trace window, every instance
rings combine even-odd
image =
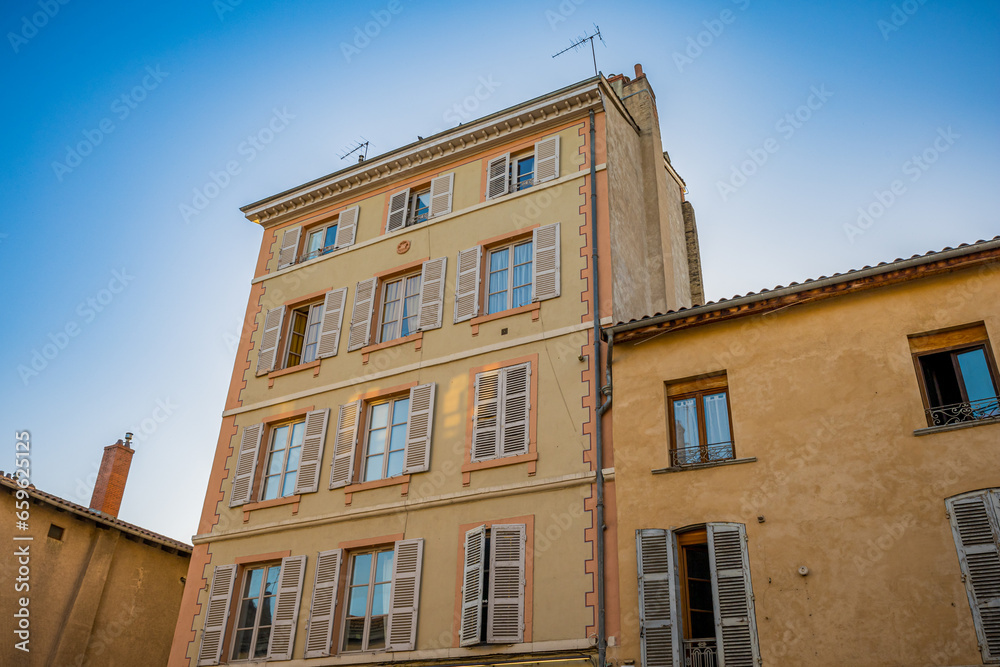
[[[59,526],[55,524],[50,524],[50,526],[47,535],[50,538],[60,541],[62,540],[64,532],[64,528]]]
[[[267,500],[294,495],[305,429],[305,421],[292,423],[273,428],[262,485],[261,500]]]
[[[1000,417],[996,377],[993,363],[985,344],[918,355],[929,426],[938,426]]]
[[[431,179],[429,183],[399,191],[390,195],[386,223],[386,232],[391,232],[421,223],[431,218],[450,213],[452,208],[454,172]]]
[[[352,555],[346,595],[347,604],[342,645],[342,650],[346,652],[357,651],[384,650],[386,645],[386,619],[389,609],[394,553],[392,549]]]
[[[340,212],[336,219],[305,230],[300,226],[292,227],[283,231],[279,252],[277,269],[282,269],[324,255],[334,250],[354,245],[356,238],[356,231],[359,214],[359,206],[354,206]],[[304,246],[300,255],[300,245]],[[299,243],[304,239],[304,244]]]
[[[338,222],[314,228],[308,231],[303,255],[299,259],[300,262],[317,257],[332,251],[336,248],[336,243],[338,227]]]
[[[327,291],[322,302],[294,306],[289,312],[288,306],[280,306],[266,310],[260,339],[256,375],[260,376],[274,371],[277,364],[284,360],[284,367],[289,368],[336,355],[338,351],[347,292],[347,287]],[[279,348],[283,341],[285,353],[282,358]]]
[[[518,308],[531,303],[532,275],[532,244],[531,240],[489,251],[489,266],[487,308],[487,314],[501,312],[510,308]]]
[[[495,369],[476,374],[474,388],[473,427],[471,450],[471,461],[475,462],[521,455],[529,452],[531,399],[531,362]]]
[[[495,524],[489,527],[482,525],[465,533],[460,644],[466,646],[482,643],[519,643],[524,641],[526,526],[522,524]]]
[[[559,177],[559,163],[560,137],[556,135],[543,139],[535,144],[533,152],[511,156],[507,154],[491,159],[487,165],[487,186],[486,199],[492,199],[511,192],[516,192]]]
[[[316,359],[319,337],[324,307],[323,303],[317,303],[292,310],[289,329],[286,360],[285,367],[291,367],[304,363],[309,363]]]
[[[702,653],[703,657],[707,657],[709,647],[714,647],[716,618],[714,610],[710,569],[710,562],[706,531],[702,530],[678,535],[679,562],[684,638],[685,642],[691,645],[691,650]],[[706,659],[697,664],[711,664]]]
[[[245,571],[237,608],[237,612],[231,660],[246,660],[266,657],[272,628],[279,575],[281,568],[277,563],[272,565],[250,568]]]
[[[407,424],[409,407],[409,395],[405,397],[374,404],[368,408],[368,423],[366,433],[365,459],[363,481],[370,481],[392,477],[402,474],[406,441]]]
[[[671,453],[671,466],[679,466],[733,459],[735,455],[730,420],[727,389],[723,386],[707,388],[670,397]]]
[[[421,274],[417,274],[385,282],[382,287],[382,293],[380,315],[379,342],[385,342],[406,336],[417,332],[420,301]]]
[[[410,198],[410,207],[405,226],[411,226],[424,222],[428,219],[430,210],[430,191],[429,188],[419,192],[413,193]]]
[[[535,184],[534,173],[535,156],[532,154],[517,158],[511,158],[510,177],[511,189],[515,191],[523,190]]]

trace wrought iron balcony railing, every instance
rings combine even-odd
[[[295,264],[302,263],[309,260],[326,254],[333,251],[337,246],[331,245],[300,255],[296,260]]]
[[[518,191],[523,190],[531,187],[537,183],[533,177],[531,178],[524,178],[516,179],[512,185],[512,191]]]
[[[993,396],[989,398],[949,405],[930,408],[926,410],[932,426],[942,426],[972,421],[1000,418],[1000,397]]]
[[[717,667],[716,639],[683,639],[684,661],[685,667]]]
[[[670,453],[672,467],[679,467],[702,463],[708,463],[726,460],[734,458],[734,448],[733,441],[709,445],[690,447],[686,448],[672,449]]]

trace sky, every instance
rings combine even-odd
[[[642,66],[656,94],[663,141],[697,214],[706,296],[713,300],[997,236],[1000,205],[1000,3],[921,0],[814,3],[750,0],[658,1],[561,0],[491,4],[405,0],[318,1],[206,0],[145,4],[73,0],[7,0],[0,11],[0,78],[7,102],[2,106],[0,256],[5,278],[0,336],[0,469],[14,470],[15,432],[30,432],[31,479],[39,488],[87,506],[104,447],[132,431],[136,450],[119,518],[186,542],[197,529],[262,230],[242,217],[239,207],[351,165],[339,156],[362,140],[371,141],[368,158],[593,76],[590,48],[552,55],[599,27],[605,42],[596,44],[597,67],[607,76]]]

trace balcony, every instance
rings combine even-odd
[[[683,640],[684,663],[685,667],[718,667],[716,647],[716,641],[713,637],[712,639],[687,639]]]
[[[734,459],[734,446],[732,441],[708,445],[674,449],[670,450],[670,466],[679,467],[723,461]]]
[[[949,405],[930,408],[926,410],[931,427],[946,426],[964,423],[995,419],[1000,419],[1000,397],[995,396],[982,399]]]

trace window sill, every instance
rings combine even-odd
[[[361,348],[362,358],[362,364],[368,364],[370,353],[380,350],[406,344],[411,342],[415,343],[414,351],[419,351],[422,346],[423,331],[418,333],[384,342],[379,344],[371,345]]]
[[[407,496],[410,479],[410,475],[406,474],[373,481],[353,484],[344,487],[345,495],[345,505],[350,505],[352,502],[352,497],[354,493],[368,490],[376,488],[382,488],[390,486],[401,485],[401,496]]]
[[[314,369],[313,376],[318,376],[321,359],[316,359],[314,361],[298,365],[275,371],[272,371],[267,374],[269,388],[273,387],[274,378],[303,371],[309,369]]]
[[[528,312],[532,312],[532,321],[538,321],[541,302],[537,302],[528,305],[491,314],[476,317],[470,320],[471,330],[472,335],[475,336],[479,334],[479,325],[487,322]]]
[[[468,462],[463,464],[461,470],[463,474],[463,486],[469,486],[471,482],[471,473],[474,471],[523,463],[528,463],[528,476],[535,476],[538,456],[536,451],[521,455],[476,462]]]
[[[946,425],[921,428],[913,431],[913,436],[921,436],[935,433],[944,432],[969,428],[991,424],[996,424],[1000,423],[1000,417],[992,418]]]
[[[299,494],[290,496],[252,503],[249,503],[242,506],[243,512],[243,522],[248,523],[251,511],[273,507],[287,505],[293,505],[292,510],[292,514],[297,514],[299,509],[299,504],[301,496]]]
[[[679,466],[656,469],[650,470],[654,474],[658,474],[680,472],[697,469],[712,468],[733,465],[756,462],[757,457],[747,457],[749,458],[730,459],[710,462],[690,464]]]

